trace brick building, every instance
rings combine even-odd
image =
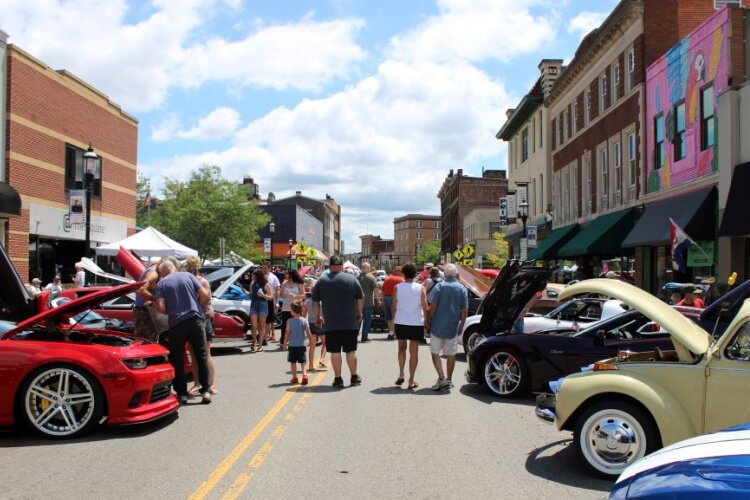
[[[499,209],[499,199],[507,195],[508,183],[505,170],[482,170],[482,177],[465,176],[462,169],[458,169],[456,174],[452,169],[445,179],[437,195],[441,203],[441,253],[453,252],[458,246],[464,244],[464,235],[463,220],[470,211],[476,208],[495,208]]]
[[[101,159],[101,179],[93,185],[91,229],[92,246],[117,241],[135,232],[137,139],[139,121],[126,113],[105,95],[65,70],[54,70],[14,45],[7,45],[7,113],[5,117],[7,182],[20,194],[22,205],[20,217],[10,219],[6,238],[8,253],[22,278],[40,276],[44,282],[50,281],[55,273],[61,273],[65,282],[74,271],[73,265],[84,253],[84,223],[71,223],[68,201],[68,189],[83,189],[82,155],[90,144]]]
[[[440,241],[441,237],[441,217],[437,215],[408,214],[394,219],[394,255],[400,264],[404,264],[410,262],[414,263],[416,259],[416,254],[427,242],[435,240]]]
[[[390,270],[395,260],[393,256],[394,252],[394,239],[384,239],[377,235],[368,234],[359,236],[361,241],[360,260],[360,264],[364,262],[371,262],[374,268],[379,268],[386,267]]]
[[[646,69],[672,46],[715,12],[713,0],[622,0],[601,25],[583,39],[573,59],[557,80],[545,102],[550,118],[549,143],[552,149],[552,191],[554,211],[554,228],[580,232],[556,252],[556,258],[577,259],[584,276],[598,273],[606,259],[625,257],[632,263],[633,249],[623,249],[621,244],[632,229],[639,212],[645,188],[644,131],[646,96],[645,85]]]

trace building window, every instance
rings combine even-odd
[[[621,175],[622,171],[622,161],[621,142],[617,141],[614,145],[614,185],[615,199],[618,204],[622,201],[621,195],[622,185],[622,179]]]
[[[84,189],[83,155],[86,151],[66,143],[65,158],[65,189]],[[92,186],[92,192],[93,198],[101,199],[101,174],[98,179],[94,179]],[[101,162],[100,164],[100,174],[101,172]],[[100,156],[99,162],[102,161]]]
[[[416,228],[422,228],[423,226],[423,221],[421,220],[416,220]]]
[[[563,191],[562,200],[563,198],[564,216],[563,215],[564,222],[570,220],[571,213],[570,212],[571,199],[570,186],[570,177],[567,168],[563,174],[563,182],[562,187]]]
[[[416,252],[418,252],[422,249],[422,245],[418,244],[415,244],[415,248]]]
[[[528,160],[529,154],[529,132],[528,127],[523,129],[522,134],[522,163]]]
[[[592,204],[591,200],[592,196],[592,181],[591,160],[590,156],[586,156],[584,163],[584,172],[585,180],[584,187],[585,191],[582,200],[585,201],[584,208],[584,212],[586,216],[592,213]]]
[[[590,90],[587,89],[584,93],[584,117],[583,115],[584,126],[588,125],[590,121],[591,101],[591,95]]]
[[[578,183],[578,165],[577,161],[572,165],[571,184],[571,218],[574,219],[578,217],[578,210],[577,212],[578,204],[578,191],[577,187]]]
[[[635,187],[636,183],[637,176],[636,153],[636,137],[635,133],[630,133],[628,137],[629,145],[629,183],[631,187]]]
[[[562,119],[563,121],[563,141],[569,139],[570,135],[569,130],[569,112],[567,108],[563,111]]]
[[[539,114],[539,148],[543,147],[544,121],[543,117],[544,111],[545,110],[541,110]]]
[[[421,232],[416,232],[416,240],[422,240],[423,233]]]
[[[556,135],[555,148],[559,147],[562,144],[561,129],[560,125],[561,119],[559,114],[555,124],[555,129]]]
[[[618,94],[618,87],[620,83],[620,66],[618,62],[612,66],[612,102],[615,103],[619,97]]]
[[[714,103],[714,96],[712,83],[708,86],[701,90],[701,149],[705,150],[715,145],[715,126]]]
[[[433,239],[436,240],[440,240],[440,235],[439,233],[435,233]]]
[[[674,146],[674,154],[675,162],[685,158],[686,154],[686,143],[685,138],[686,130],[685,107],[684,101],[676,106],[674,115],[675,123],[675,134],[673,146]]]
[[[599,83],[599,105],[600,115],[603,114],[603,111],[606,110],[606,98],[608,86],[608,81],[607,76],[608,75],[604,74],[600,76]]]
[[[440,227],[440,221],[434,221],[433,227],[439,229]]]
[[[654,164],[656,170],[663,166],[664,158],[664,118],[661,114],[654,118],[654,137],[655,141],[654,154]]]
[[[635,56],[634,49],[629,49],[626,55],[626,62],[627,72],[625,82],[625,92],[629,91],[634,87],[635,83]]]
[[[571,106],[571,123],[572,135],[575,135],[577,132],[577,102],[573,102]]]
[[[604,200],[608,200],[609,190],[609,184],[610,180],[609,175],[609,165],[608,150],[604,148],[600,150],[599,158],[600,160],[601,184],[601,189],[600,191],[603,204],[608,203]],[[602,208],[608,208],[603,206]]]

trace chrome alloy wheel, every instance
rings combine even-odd
[[[63,367],[55,367],[43,371],[36,376],[29,384],[24,395],[24,409],[29,423],[37,430],[43,434],[55,437],[65,437],[74,435],[86,427],[95,413],[97,404],[95,392],[90,381],[81,373],[74,369]]]
[[[467,354],[473,350],[478,342],[485,336],[476,331],[473,331],[469,336],[467,340]]]
[[[499,395],[510,395],[517,391],[522,381],[522,368],[517,358],[511,353],[504,351],[498,351],[490,356],[485,364],[484,375],[485,382],[491,391]]]
[[[640,422],[629,413],[614,408],[597,411],[588,417],[581,428],[580,441],[581,452],[588,463],[596,470],[607,475],[617,475],[629,465],[646,454],[646,434]]]

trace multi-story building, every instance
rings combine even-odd
[[[264,238],[271,238],[272,250],[268,256],[272,259],[274,264],[287,265],[291,256],[291,247],[303,241],[309,247],[321,250],[323,243],[323,223],[311,214],[298,205],[283,205],[274,204],[270,205],[260,205],[259,208],[270,216],[274,226],[274,234],[270,233],[270,225],[260,229],[259,234],[260,241],[257,246],[262,249]]]
[[[6,169],[6,135],[0,132],[0,165],[4,166],[0,170],[0,244],[7,245],[7,241],[8,219],[20,216],[22,208],[21,198],[18,192],[7,182]],[[7,114],[6,103],[8,83],[7,74],[7,41],[8,35],[0,29],[0,123],[7,124]]]
[[[360,260],[360,265],[364,262],[370,262],[374,268],[380,268],[385,267],[392,269],[393,262],[395,262],[394,254],[395,252],[394,239],[384,239],[377,235],[368,234],[359,236],[361,241]]]
[[[551,157],[547,136],[549,125],[549,114],[544,105],[545,98],[549,96],[555,82],[563,70],[562,59],[544,59],[539,63],[540,76],[530,91],[524,97],[516,108],[506,111],[507,120],[496,135],[496,139],[506,141],[508,148],[508,190],[512,192],[524,185],[528,196],[527,225],[538,227],[537,238],[541,241],[547,234],[551,225],[553,207],[552,203],[550,171]],[[515,255],[519,254],[515,247],[519,242],[521,235],[521,220],[502,229],[511,247],[511,254]]]
[[[56,273],[62,274],[66,283],[74,272],[74,265],[84,254],[85,223],[74,221],[68,202],[69,190],[83,189],[82,155],[90,145],[101,160],[101,177],[93,183],[91,230],[91,247],[120,240],[135,232],[137,139],[139,122],[110,100],[107,96],[65,70],[54,70],[14,45],[8,45],[6,52],[7,88],[7,115],[4,122],[7,180],[20,195],[22,203],[21,216],[9,220],[6,243],[9,254],[21,277],[38,277],[49,282]]]
[[[552,149],[552,186],[554,225],[560,235],[580,231],[550,257],[577,260],[582,276],[591,276],[601,270],[606,259],[624,257],[628,268],[635,252],[622,247],[623,241],[632,229],[637,215],[635,208],[641,205],[647,179],[644,172],[646,91],[645,86],[646,68],[714,12],[714,2],[710,0],[622,0],[599,28],[587,35],[579,46],[573,59],[558,78],[545,102],[550,114],[549,144]]]
[[[272,200],[272,195],[269,195],[268,204],[289,205],[298,205],[309,212],[323,223],[323,236],[322,251],[329,256],[335,253],[340,253],[341,249],[341,206],[327,193],[325,199],[320,200],[303,196],[301,191],[296,191],[295,195],[285,198]]]
[[[495,251],[495,245],[493,235],[498,232],[503,233],[507,228],[500,224],[498,208],[478,208],[472,210],[464,217],[463,224],[464,232],[463,243],[474,245],[475,253],[474,261],[477,268],[480,263],[485,261],[488,254]]]
[[[436,215],[412,214],[408,214],[394,219],[394,255],[401,264],[410,262],[414,263],[416,259],[416,255],[427,242],[432,241],[440,241],[441,237],[441,217]]]
[[[464,233],[463,220],[470,211],[476,208],[495,208],[499,211],[499,199],[507,195],[508,183],[505,170],[482,170],[482,177],[465,176],[462,169],[458,169],[456,173],[451,169],[437,194],[441,204],[441,254],[452,252],[459,246],[463,244]]]
[[[716,262],[717,204],[717,185],[719,178],[719,162],[724,153],[718,146],[720,115],[717,97],[733,86],[742,85],[746,79],[744,61],[748,30],[745,21],[747,10],[725,8],[716,12],[649,66],[646,75],[645,144],[645,169],[642,201],[645,205],[643,213],[633,230],[624,241],[623,246],[637,248],[636,260],[639,264],[640,285],[647,290],[656,291],[667,281],[690,282],[713,276]],[[671,252],[670,219],[674,220],[696,243],[689,249],[686,266],[683,271],[673,269]]]

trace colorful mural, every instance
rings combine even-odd
[[[648,68],[646,77],[647,95],[646,125],[647,131],[647,184],[646,189],[648,193],[675,186],[718,171],[718,94],[729,86],[729,38],[730,33],[729,10],[725,8],[715,14],[677,44]]]

